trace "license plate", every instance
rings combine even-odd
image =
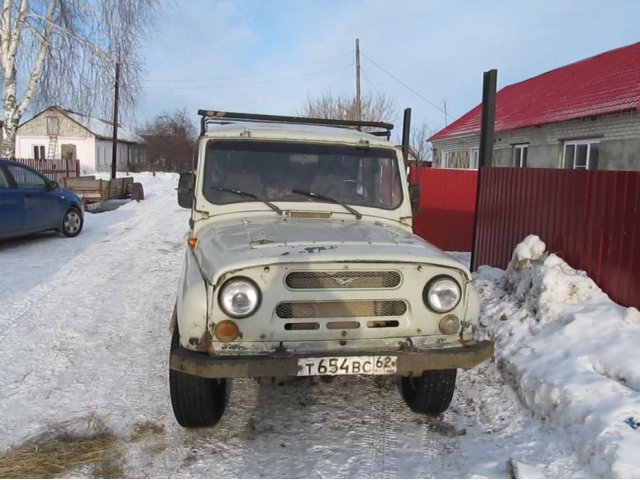
[[[306,358],[298,360],[298,376],[335,375],[388,375],[395,374],[397,370],[397,356],[353,356],[349,357],[328,357]]]

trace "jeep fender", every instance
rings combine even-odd
[[[198,266],[197,261],[192,251],[187,250],[183,269],[179,283],[179,290],[176,304],[177,324],[180,336],[180,343],[182,347],[194,350],[199,350],[203,347],[207,349],[208,345],[203,345],[209,336],[207,325],[208,314],[207,309],[207,286]]]

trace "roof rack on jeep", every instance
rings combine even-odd
[[[389,123],[381,122],[346,120],[319,118],[288,116],[271,115],[220,111],[199,109],[197,114],[201,116],[201,136],[205,133],[207,123],[232,123],[238,121],[277,123],[319,125],[346,128],[354,128],[358,130],[365,128],[380,129],[377,131],[366,132],[376,136],[384,136],[390,139],[390,133],[393,128],[393,124]]]

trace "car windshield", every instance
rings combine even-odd
[[[203,194],[208,201],[217,204],[266,201],[327,202],[340,203],[387,209],[396,209],[402,203],[402,192],[396,155],[393,149],[338,145],[249,141],[210,141],[207,147],[204,170]],[[243,191],[256,197],[243,196],[228,190]],[[317,194],[320,198],[300,192]]]

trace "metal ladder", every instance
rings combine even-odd
[[[58,137],[56,136],[50,136],[50,139],[48,147],[47,155],[47,159],[54,159],[56,154]]]

